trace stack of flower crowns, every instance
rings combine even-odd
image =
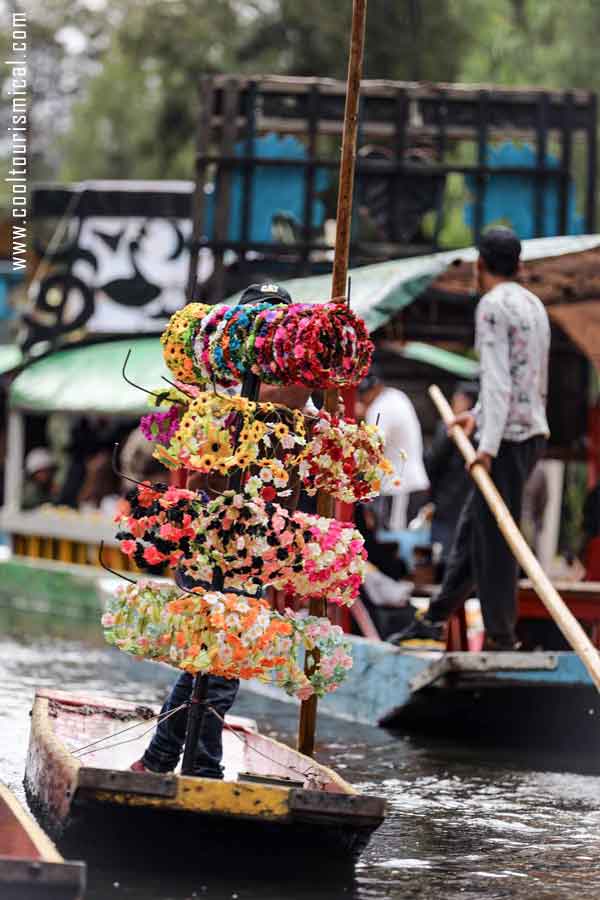
[[[323,389],[348,386],[357,383],[369,369],[373,348],[364,324],[344,303],[300,304],[285,305],[264,301],[257,303],[235,306],[219,305],[210,307],[196,303],[189,304],[173,316],[161,338],[166,362],[176,379],[188,383],[212,382],[223,387],[229,387],[240,382],[250,371],[263,381],[280,385],[298,384],[306,387]]]
[[[226,489],[216,496],[164,485],[139,485],[129,493],[130,512],[117,518],[121,548],[141,569],[164,565],[176,568],[177,588],[144,581],[120,589],[102,620],[107,641],[128,652],[167,662],[187,671],[245,678],[275,676],[278,684],[299,698],[336,689],[351,665],[346,638],[328,619],[273,611],[259,595],[267,585],[284,592],[287,598],[320,598],[349,607],[358,594],[366,562],[363,539],[351,524],[284,508],[282,499],[292,494],[291,477],[300,477],[309,494],[322,490],[346,502],[376,497],[383,480],[394,472],[383,453],[383,436],[377,428],[323,412],[311,418],[282,405],[219,394],[216,386],[231,388],[250,374],[272,384],[324,389],[354,385],[368,370],[373,349],[364,325],[344,303],[286,305],[266,300],[239,306],[190,304],[173,315],[161,339],[166,361],[174,377],[174,387],[154,395],[155,410],[142,418],[141,428],[155,445],[154,456],[170,469],[186,469],[227,479],[238,473],[237,489]],[[299,665],[298,654],[302,648],[313,664],[309,677]],[[216,573],[220,590],[214,590]]]

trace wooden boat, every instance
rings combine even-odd
[[[11,792],[0,782],[0,896],[5,900],[73,900],[83,897],[85,885],[85,865],[79,862],[73,863],[65,862],[49,838],[25,811]]]
[[[129,770],[130,763],[142,755],[156,710],[115,699],[39,690],[34,700],[25,782],[29,803],[54,836],[85,834],[88,840],[99,831],[119,840],[134,836],[142,845],[145,831],[162,845],[172,837],[178,848],[191,836],[198,852],[198,841],[222,840],[224,830],[229,843],[232,832],[240,835],[240,845],[266,843],[296,850],[299,845],[337,850],[348,856],[361,850],[385,817],[385,800],[360,794],[332,770],[277,741],[260,734],[251,720],[229,717],[223,733],[225,777],[224,781],[173,774],[136,773]]]

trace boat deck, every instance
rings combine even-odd
[[[133,761],[141,758],[156,725],[155,717],[159,711],[157,707],[140,706],[113,698],[106,698],[90,695],[77,695],[76,699],[70,694],[54,690],[47,693],[38,690],[37,696],[48,700],[53,733],[70,753],[86,768],[122,771],[128,771]],[[323,790],[333,793],[344,793],[344,787],[334,779],[324,782],[322,768],[307,758],[302,758],[301,768],[294,751],[259,734],[255,721],[245,717],[226,715],[223,733],[224,782],[237,782],[243,773],[250,773],[257,777],[286,779],[303,788]]]
[[[140,759],[146,748],[156,724],[152,717],[158,715],[159,709],[155,707],[143,706],[135,708],[132,704],[114,699],[104,700],[107,706],[103,708],[97,707],[100,697],[80,697],[75,702],[69,695],[53,690],[51,697],[53,711],[60,704],[62,713],[54,719],[54,732],[61,741],[86,767],[109,768],[119,770],[128,770],[134,760]],[[243,717],[227,716],[223,736],[225,780],[236,780],[240,772],[246,771],[249,765],[247,758],[248,749],[243,734],[257,734],[256,722]],[[38,696],[44,696],[43,692],[38,692]]]

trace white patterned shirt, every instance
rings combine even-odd
[[[481,380],[479,400],[476,410],[479,429],[479,450],[496,457],[502,440],[521,442],[538,435],[549,436],[546,409],[550,339],[550,326],[546,311],[539,298],[516,282],[502,282],[482,297],[476,310],[476,348],[480,356]]]

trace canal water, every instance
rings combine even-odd
[[[236,866],[236,847],[224,845],[222,857],[185,872],[173,869],[161,856],[160,829],[141,866],[103,857],[97,846],[88,874],[88,900],[188,900],[375,900],[379,898],[438,900],[488,900],[552,898],[570,900],[597,900],[600,896],[600,778],[561,770],[558,761],[531,755],[468,748],[429,739],[420,741],[323,717],[319,720],[318,759],[331,765],[363,791],[388,798],[391,813],[356,864],[332,868],[321,861],[317,867],[299,854],[295,864],[282,870],[266,850],[252,871]],[[147,667],[123,666],[120,655],[100,644],[96,624],[48,617],[43,609],[26,611],[0,605],[0,777],[24,800],[22,786],[31,701],[36,686],[94,690],[146,702],[161,700],[161,692],[142,673]],[[244,690],[234,712],[255,718],[264,732],[293,742],[297,711],[290,705],[268,701]]]

